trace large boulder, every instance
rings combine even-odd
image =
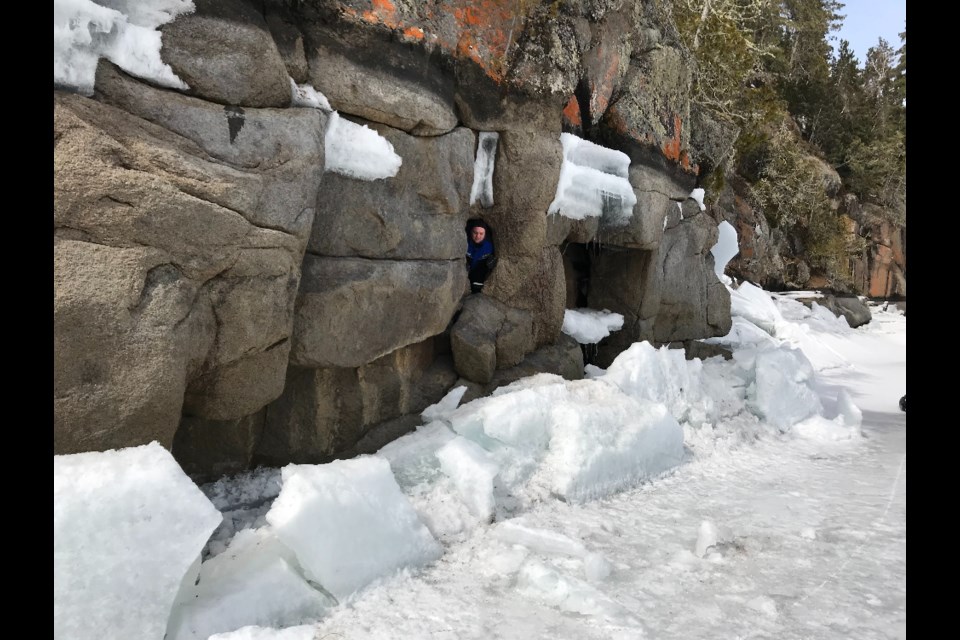
[[[499,135],[493,181],[493,207],[480,211],[483,218],[493,229],[498,255],[515,258],[540,256],[547,243],[547,210],[555,197],[563,156],[559,134],[506,131]]]
[[[113,247],[92,241],[62,239],[54,237],[54,453],[65,454],[124,448],[158,441],[169,449],[178,425],[188,376],[195,371],[214,342],[215,326],[212,309],[198,297],[200,285],[171,264],[165,251],[149,247]]]
[[[112,65],[102,61],[98,68],[95,88],[97,100],[116,107],[121,115],[132,114],[158,126],[146,128],[152,135],[164,137],[166,143],[180,148],[173,152],[154,151],[147,147],[136,148],[138,155],[148,154],[155,171],[187,193],[234,211],[259,227],[283,231],[305,240],[311,229],[319,184],[325,165],[324,135],[328,118],[321,110],[310,108],[269,109],[247,109],[228,107],[154,88],[129,78]]]
[[[426,52],[416,51],[393,40],[376,30],[360,29],[350,23],[343,23],[340,28],[332,29],[322,23],[311,22],[304,25],[309,83],[326,96],[333,108],[343,113],[385,124],[413,135],[430,136],[448,133],[459,123],[454,107],[452,83]]]
[[[501,256],[497,266],[484,286],[484,295],[490,295],[510,307],[530,312],[533,319],[533,337],[537,347],[554,343],[559,336],[563,321],[566,298],[566,287],[562,257],[558,248],[554,246],[543,247],[538,257],[523,257]]]
[[[663,275],[659,284],[660,296],[653,336],[655,342],[664,343],[726,335],[732,325],[729,293],[714,271],[714,259],[710,250],[716,244],[719,234],[716,221],[701,212],[695,200],[687,199],[682,210],[671,214],[658,254],[658,272]]]
[[[475,134],[468,129],[460,127],[445,135],[420,139],[384,125],[370,125],[390,143],[403,162],[396,176],[386,180],[362,181],[332,172],[324,174],[320,185],[317,210],[308,246],[310,253],[325,256],[357,256],[369,258],[446,260],[463,258],[466,244],[464,229],[467,207],[473,176]]]
[[[630,182],[637,200],[633,210],[633,215],[625,220],[602,218],[598,230],[605,244],[635,249],[652,250],[658,247],[663,237],[665,220],[670,213],[677,210],[677,202],[685,199],[691,191],[680,182],[660,171],[641,164],[634,163],[630,165],[629,174]]]
[[[872,319],[872,315],[866,303],[858,297],[852,296],[835,296],[831,294],[827,294],[823,297],[814,301],[833,312],[836,316],[845,318],[850,327],[855,328],[869,323]],[[805,300],[804,304],[809,304]]]
[[[463,377],[482,384],[490,382],[496,369],[514,367],[534,348],[533,335],[533,319],[529,312],[508,307],[488,296],[472,295],[465,300],[461,312],[450,333],[451,348],[457,373]]]
[[[313,109],[247,110],[247,124],[237,135],[222,107],[132,80],[105,62],[98,69],[94,100],[55,91],[54,134],[55,338],[55,451],[65,453],[138,445],[156,440],[170,447],[188,391],[190,413],[218,420],[239,418],[266,404],[281,392],[300,268],[323,159],[323,114]]]
[[[466,286],[466,273],[462,259],[445,261],[409,260],[370,260],[359,258],[328,258],[309,255],[304,258],[299,300],[297,304],[290,363],[303,367],[334,368],[356,368],[403,347],[442,333],[453,316]]]
[[[178,17],[162,28],[163,40],[161,57],[188,86],[190,94],[216,103],[249,107],[287,107],[291,101],[290,77],[262,13],[252,0],[194,0],[196,11]]]

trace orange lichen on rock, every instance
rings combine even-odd
[[[665,157],[678,163],[682,169],[688,172],[697,172],[698,166],[691,166],[689,155],[687,150],[681,148],[681,144],[682,123],[681,118],[675,114],[673,118],[673,136],[665,142],[661,148]]]
[[[398,28],[400,24],[397,19],[396,8],[390,0],[372,0],[373,11],[383,24],[391,28]]]
[[[457,44],[456,52],[458,56],[468,58],[472,60],[482,67],[484,66],[475,41],[472,32],[468,31],[462,31]]]
[[[437,13],[444,13],[454,18],[458,35],[456,43],[400,19],[395,5],[389,0],[371,0],[371,8],[360,12],[350,7],[341,6],[342,16],[374,25],[381,25],[400,32],[403,39],[435,43],[455,56],[469,59],[475,63],[492,79],[499,83],[503,81],[506,55],[513,35],[513,28],[522,28],[522,21],[517,25],[517,4],[511,0],[453,0],[449,2],[440,2],[424,10],[427,20],[438,20]]]
[[[397,18],[397,11],[395,5],[388,0],[372,0],[371,5],[371,9],[358,13],[354,8],[341,6],[341,10],[343,15],[354,19],[358,19],[371,24],[377,25],[381,24],[391,29],[400,29],[404,27],[403,23]]]
[[[674,119],[673,136],[663,144],[662,149],[664,156],[670,160],[679,161],[681,152],[681,137],[682,123],[679,115],[674,115]]]
[[[478,64],[490,78],[500,83],[504,78],[503,70],[509,41],[512,36],[510,28],[504,28],[513,24],[515,3],[504,0],[482,0],[467,3],[467,6],[455,8],[452,13],[457,22],[460,33],[456,52],[458,56],[466,57]]]
[[[581,114],[578,101],[573,94],[562,112],[563,119],[569,125],[578,127],[582,125]]]

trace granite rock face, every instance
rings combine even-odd
[[[730,325],[729,298],[713,271],[711,249],[718,219],[689,201],[700,162],[727,154],[729,130],[692,110],[689,99],[690,68],[672,30],[651,4],[635,0],[518,3],[319,1],[197,0],[197,10],[164,25],[161,57],[190,88],[161,89],[101,60],[91,98],[54,90],[55,192],[54,235],[55,453],[69,453],[161,442],[198,479],[264,464],[323,461],[370,451],[417,425],[420,412],[461,381],[476,395],[538,371],[582,378],[585,350],[561,331],[565,309],[583,305],[623,313],[625,326],[597,346],[592,356],[608,362],[634,341],[685,342],[724,334]],[[564,161],[560,132],[572,132],[630,156],[629,182],[638,200],[630,219],[548,217]],[[363,181],[327,169],[329,110],[292,105],[291,83],[312,85],[339,115],[385,143],[403,160],[395,176]],[[479,217],[491,227],[499,260],[481,294],[469,295],[464,259],[466,222]],[[482,131],[498,131],[490,206],[470,202],[477,141]]]

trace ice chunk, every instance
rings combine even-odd
[[[439,401],[423,410],[421,417],[427,421],[432,421],[446,418],[451,412],[455,410],[466,391],[468,387],[460,385],[454,388],[450,391]]]
[[[575,613],[583,615],[600,617],[611,622],[628,623],[632,625],[639,625],[639,621],[634,618],[625,607],[614,601],[586,582],[562,574],[548,565],[535,561],[527,561],[518,572],[517,585],[518,592],[525,597],[545,603],[562,611]]]
[[[814,379],[813,367],[802,351],[785,346],[756,353],[753,391],[748,393],[748,407],[772,425],[784,430],[805,419],[822,412],[822,406],[818,393],[813,389]]]
[[[717,542],[717,528],[712,522],[705,520],[701,522],[698,531],[698,535],[695,547],[695,554],[699,557],[704,557],[708,549],[716,546]]]
[[[236,535],[226,551],[201,564],[198,584],[185,587],[172,614],[167,636],[169,640],[207,639],[211,634],[235,630],[245,626],[284,627],[321,620],[335,603],[332,599],[314,588],[299,574],[297,562],[292,552],[279,541],[268,526],[257,530],[246,529]]]
[[[624,153],[598,145],[568,133],[562,133],[563,158],[555,197],[548,209],[548,214],[558,213],[572,219],[603,216],[606,222],[617,224],[625,221],[632,216],[636,197],[628,178],[630,158]]]
[[[550,530],[528,527],[514,521],[505,521],[498,525],[493,533],[495,538],[510,545],[521,545],[537,553],[545,555],[562,555],[581,558],[586,556],[588,552],[583,544],[565,535]]]
[[[728,284],[732,281],[723,273],[729,261],[739,252],[736,230],[725,220],[718,225],[718,240],[716,245],[710,250],[714,258],[714,269],[716,274],[721,281]]]
[[[54,456],[54,637],[73,640],[102,640],[110,638],[163,638],[171,609],[185,575],[195,566],[206,541],[221,522],[221,515],[163,446],[155,443],[127,449]]]
[[[437,450],[457,436],[444,423],[437,421],[419,427],[413,432],[409,433],[386,445],[375,454],[389,461],[391,468],[398,483],[404,489],[409,489],[421,483],[433,480],[441,474],[440,465],[436,455]]]
[[[283,468],[283,488],[265,518],[275,529],[278,538],[294,552],[308,579],[320,584],[341,602],[377,578],[404,567],[419,567],[440,558],[443,550],[419,518],[395,480],[387,460],[377,456],[362,456],[353,459],[336,461],[321,465],[289,465]]]
[[[857,435],[861,434],[862,416],[862,411],[853,401],[849,393],[846,389],[841,389],[838,394],[837,402],[838,410],[838,420],[851,429]]]
[[[679,464],[683,455],[683,430],[662,404],[647,403],[625,395],[612,385],[601,384],[591,381],[576,381],[569,384],[570,396],[568,400],[552,405],[550,413],[552,432],[549,450],[531,482],[548,487],[549,492],[571,502],[581,502],[612,494],[663,472]]]
[[[279,629],[254,625],[241,628],[230,632],[211,635],[208,640],[316,640],[316,625],[303,625]]]
[[[478,445],[462,437],[458,436],[439,449],[436,454],[444,474],[453,480],[461,498],[473,515],[483,521],[490,522],[493,518],[495,506],[493,484],[500,467],[493,461],[488,453]]]
[[[611,331],[616,331],[622,328],[624,320],[624,316],[620,314],[611,312],[606,309],[602,310],[586,309],[565,309],[562,329],[563,333],[571,336],[581,344],[595,344],[609,335]]]

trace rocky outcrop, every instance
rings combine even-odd
[[[163,29],[163,59],[189,87],[187,93],[215,103],[248,107],[288,107],[291,101],[291,91],[286,66],[262,12],[252,3],[245,0],[194,0],[196,11],[179,17]]]
[[[324,173],[321,180],[314,221],[306,251],[319,256],[334,256],[397,260],[461,260],[464,249],[464,203],[468,200],[473,177],[473,158],[476,134],[462,126],[447,134],[433,137],[415,137],[384,125],[357,120],[376,131],[389,141],[403,162],[396,176],[388,180],[364,182],[335,173]]]
[[[815,303],[827,309],[838,317],[844,317],[850,327],[855,328],[869,323],[873,317],[868,306],[859,297],[845,296],[836,296],[828,294],[817,298],[802,298],[798,300],[810,308]]]
[[[671,212],[659,254],[658,274],[662,279],[660,283],[660,303],[653,331],[653,341],[665,343],[676,340],[690,340],[711,335],[722,336],[729,332],[731,325],[729,292],[715,276],[713,255],[709,251],[717,243],[718,233],[716,222],[702,212],[694,199],[687,199],[682,206]]]
[[[462,310],[450,333],[451,348],[457,373],[464,378],[480,384],[488,384],[493,378],[496,369],[510,368],[518,364],[534,347],[532,315],[528,312],[506,306],[487,296],[471,295],[464,303]]]
[[[300,295],[297,307],[290,362],[297,366],[324,367],[357,367],[386,355],[401,347],[418,342],[444,331],[459,303],[466,281],[465,271],[460,261],[394,261],[351,258],[325,258],[308,255],[304,261]]]
[[[854,281],[859,290],[870,297],[887,298],[906,297],[906,227],[895,224],[884,210],[874,205],[858,203],[854,197],[848,197],[845,202],[846,210],[851,222],[850,229],[851,233],[869,241],[862,256],[853,262]]]
[[[282,391],[301,262],[323,160],[323,114],[315,110],[248,110],[240,134],[232,137],[228,114],[221,106],[135,82],[104,62],[97,79],[98,100],[54,93],[55,175],[55,440],[63,453],[142,444],[154,439],[170,447],[187,398],[187,412],[217,420],[239,418],[263,406]]]
[[[626,323],[595,351],[607,363],[637,339],[665,343],[723,335],[730,327],[729,298],[714,273],[710,251],[718,220],[687,198],[697,179],[698,163],[720,163],[729,130],[690,109],[687,58],[654,5],[637,0],[518,3],[402,3],[341,0],[295,3],[278,0],[196,0],[197,10],[164,26],[161,56],[190,88],[161,90],[102,61],[91,98],[55,91],[55,452],[68,453],[160,441],[198,479],[269,463],[318,462],[371,451],[417,425],[420,412],[462,382],[472,398],[527,375],[548,371],[573,380],[583,376],[582,347],[561,332],[565,308],[583,305],[623,313]],[[636,203],[632,217],[571,219],[546,213],[554,198],[564,155],[559,135],[565,129],[627,154]],[[327,169],[327,110],[291,105],[291,81],[319,89],[339,115],[387,141],[403,162],[392,177],[363,181]],[[479,217],[492,228],[500,261],[480,295],[467,296],[464,224]],[[478,133],[498,131],[491,206],[469,203]]]
[[[737,231],[739,252],[727,265],[726,274],[738,280],[748,280],[770,290],[797,289],[821,290],[849,295],[856,294],[876,298],[898,298],[906,296],[906,224],[898,221],[896,212],[868,203],[860,203],[855,195],[840,193],[841,181],[836,171],[821,160],[811,156],[807,160],[821,174],[824,193],[845,228],[848,254],[845,262],[830,273],[811,264],[806,256],[802,238],[771,226],[762,213],[751,206],[750,185],[740,177],[728,174],[726,185],[707,213],[719,220],[727,220]]]

